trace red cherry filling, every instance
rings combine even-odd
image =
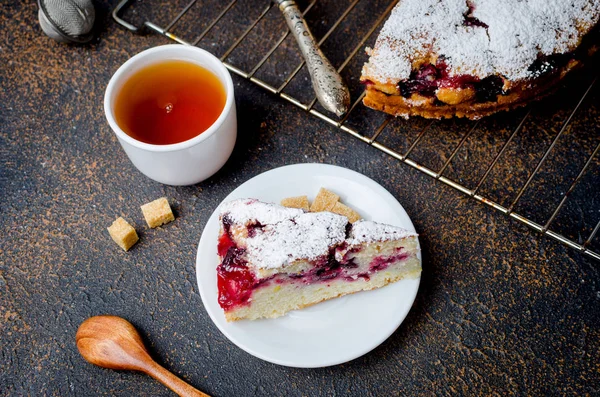
[[[217,247],[218,251],[218,255],[223,258],[224,258],[230,249],[231,248],[235,245],[228,233],[223,233],[220,237],[218,241],[218,245]]]
[[[256,283],[256,279],[253,273],[248,270],[246,263],[242,258],[245,250],[238,247],[231,237],[231,230],[232,221],[227,215],[222,218],[223,231],[218,240],[217,251],[222,261],[217,268],[217,283],[219,296],[218,300],[221,308],[228,309],[234,306],[247,303],[251,296],[252,292],[252,288]]]
[[[252,295],[253,288],[256,283],[256,280],[253,274],[245,267],[232,267],[226,271],[219,270],[217,273],[217,281],[219,293],[219,304],[224,309],[229,309],[233,307],[247,303]]]
[[[227,309],[238,305],[247,303],[251,296],[253,287],[257,284],[255,276],[247,267],[246,262],[242,258],[244,251],[235,245],[228,233],[224,233],[219,237],[218,248],[219,255],[222,259],[220,264],[217,269],[217,283],[219,295],[219,303],[222,308]]]

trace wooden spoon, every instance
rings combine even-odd
[[[209,397],[208,395],[194,388],[155,362],[149,355],[143,343],[139,334],[132,324],[122,318],[115,316],[102,315],[89,318],[80,325],[76,335],[76,344],[81,355],[90,363],[107,368],[121,370],[134,370],[146,373],[182,397]]]

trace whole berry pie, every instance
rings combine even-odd
[[[254,199],[242,199],[225,203],[221,209],[218,248],[219,262],[217,270],[218,301],[228,321],[279,317],[291,310],[299,309],[329,299],[360,291],[382,287],[403,278],[418,277],[421,271],[421,262],[417,255],[418,249],[417,235],[401,228],[362,220],[350,224],[347,217],[330,212],[306,212],[302,209],[285,207],[261,202]]]
[[[600,0],[400,0],[382,29],[373,49],[366,48],[370,58],[363,68],[361,81],[366,84],[365,105],[397,116],[409,117],[415,115],[431,118],[465,117],[475,119],[500,111],[515,108],[549,93],[554,85],[596,50],[600,9]]]

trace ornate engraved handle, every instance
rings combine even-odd
[[[324,55],[319,48],[294,0],[275,0],[286,19],[286,21],[299,46],[308,68],[313,86],[315,92],[318,100],[324,108],[340,116],[347,112],[350,104],[350,95],[347,87],[339,74]]]

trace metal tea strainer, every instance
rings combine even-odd
[[[60,42],[71,43],[84,43],[90,41],[93,37],[93,29],[95,17],[95,9],[92,0],[38,0],[39,7],[38,18],[43,31],[50,37]]]

